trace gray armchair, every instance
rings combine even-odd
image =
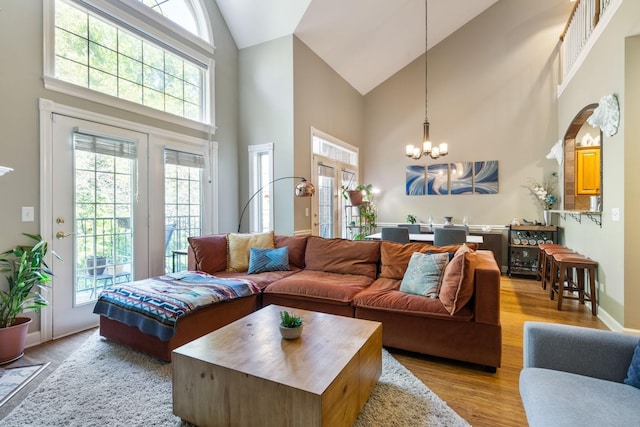
[[[633,335],[601,330],[557,324],[534,322],[525,322],[523,341],[523,369],[520,375],[520,393],[530,427],[575,426],[622,426],[637,425],[640,418],[640,389],[623,384],[639,337]]]

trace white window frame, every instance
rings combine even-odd
[[[94,8],[114,17],[113,25],[118,25],[118,20],[141,31],[149,36],[150,40],[160,41],[172,49],[181,52],[206,68],[208,72],[204,72],[202,94],[202,112],[203,122],[192,120],[76,85],[55,78],[55,0],[44,0],[43,11],[43,32],[44,36],[43,55],[43,79],[45,88],[54,91],[106,105],[197,130],[208,132],[215,131],[215,85],[215,62],[213,58],[214,45],[212,39],[209,44],[186,30],[176,31],[177,25],[154,11],[149,10],[144,13],[128,13],[124,4],[132,8],[148,8],[129,0],[107,1],[109,0],[60,0],[82,8]],[[198,45],[205,43],[204,48]]]
[[[130,121],[112,117],[65,105],[41,98],[40,103],[41,127],[41,171],[41,185],[46,186],[51,168],[50,161],[51,153],[47,151],[43,141],[51,139],[51,130],[49,124],[48,115],[55,113],[148,134],[149,138],[148,149],[148,171],[146,176],[139,179],[148,179],[150,184],[155,183],[149,194],[140,195],[148,198],[149,220],[149,244],[148,269],[150,276],[164,274],[164,182],[164,152],[165,148],[205,155],[205,170],[203,174],[202,235],[218,232],[219,207],[217,203],[219,191],[218,186],[218,141],[205,140]],[[40,218],[52,218],[51,201],[49,192],[41,192],[40,203],[41,207]],[[52,235],[52,221],[43,221],[41,225],[41,235]],[[154,212],[161,212],[161,215],[153,215]]]
[[[249,167],[249,185],[250,197],[260,190],[264,185],[261,177],[264,173],[261,164],[261,157],[267,156],[267,161],[268,167],[267,174],[268,178],[267,183],[273,181],[274,177],[274,143],[265,143],[267,144],[251,145],[248,147]],[[249,217],[249,232],[255,232],[262,231],[261,224],[262,212],[264,207],[260,200],[260,195],[256,195],[256,198],[250,202],[248,209]],[[270,195],[268,207],[270,214],[270,229],[274,230],[273,184],[270,184],[268,190]]]
[[[145,21],[148,20],[153,21],[151,28],[165,27],[169,29],[177,35],[188,40],[197,45],[203,50],[212,54],[214,53],[213,32],[208,19],[203,19],[206,15],[206,10],[200,0],[191,0],[191,4],[195,12],[194,17],[197,22],[197,26],[202,32],[199,36],[192,33],[175,22],[156,11],[152,14],[148,14],[150,7],[138,1],[122,0],[111,0],[117,3],[121,3],[126,7],[132,8],[145,17]]]

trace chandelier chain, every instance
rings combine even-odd
[[[427,115],[428,110],[427,106],[428,106],[427,98],[428,92],[428,62],[427,58],[428,44],[428,0],[425,0],[425,121],[427,121],[428,113]]]

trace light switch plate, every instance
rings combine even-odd
[[[34,207],[22,207],[21,210],[21,214],[22,222],[34,222]]]
[[[618,208],[612,208],[611,213],[611,217],[612,221],[619,221],[620,219],[620,209]]]

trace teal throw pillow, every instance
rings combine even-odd
[[[625,384],[640,388],[640,340],[635,348],[632,360],[628,370],[627,376],[624,381]]]
[[[251,274],[274,271],[286,271],[290,270],[288,252],[288,248],[287,246],[275,249],[250,248],[250,252],[248,274]]]
[[[423,253],[415,252],[412,255],[400,286],[400,291],[425,296],[437,299],[445,269],[450,259],[450,253]]]

